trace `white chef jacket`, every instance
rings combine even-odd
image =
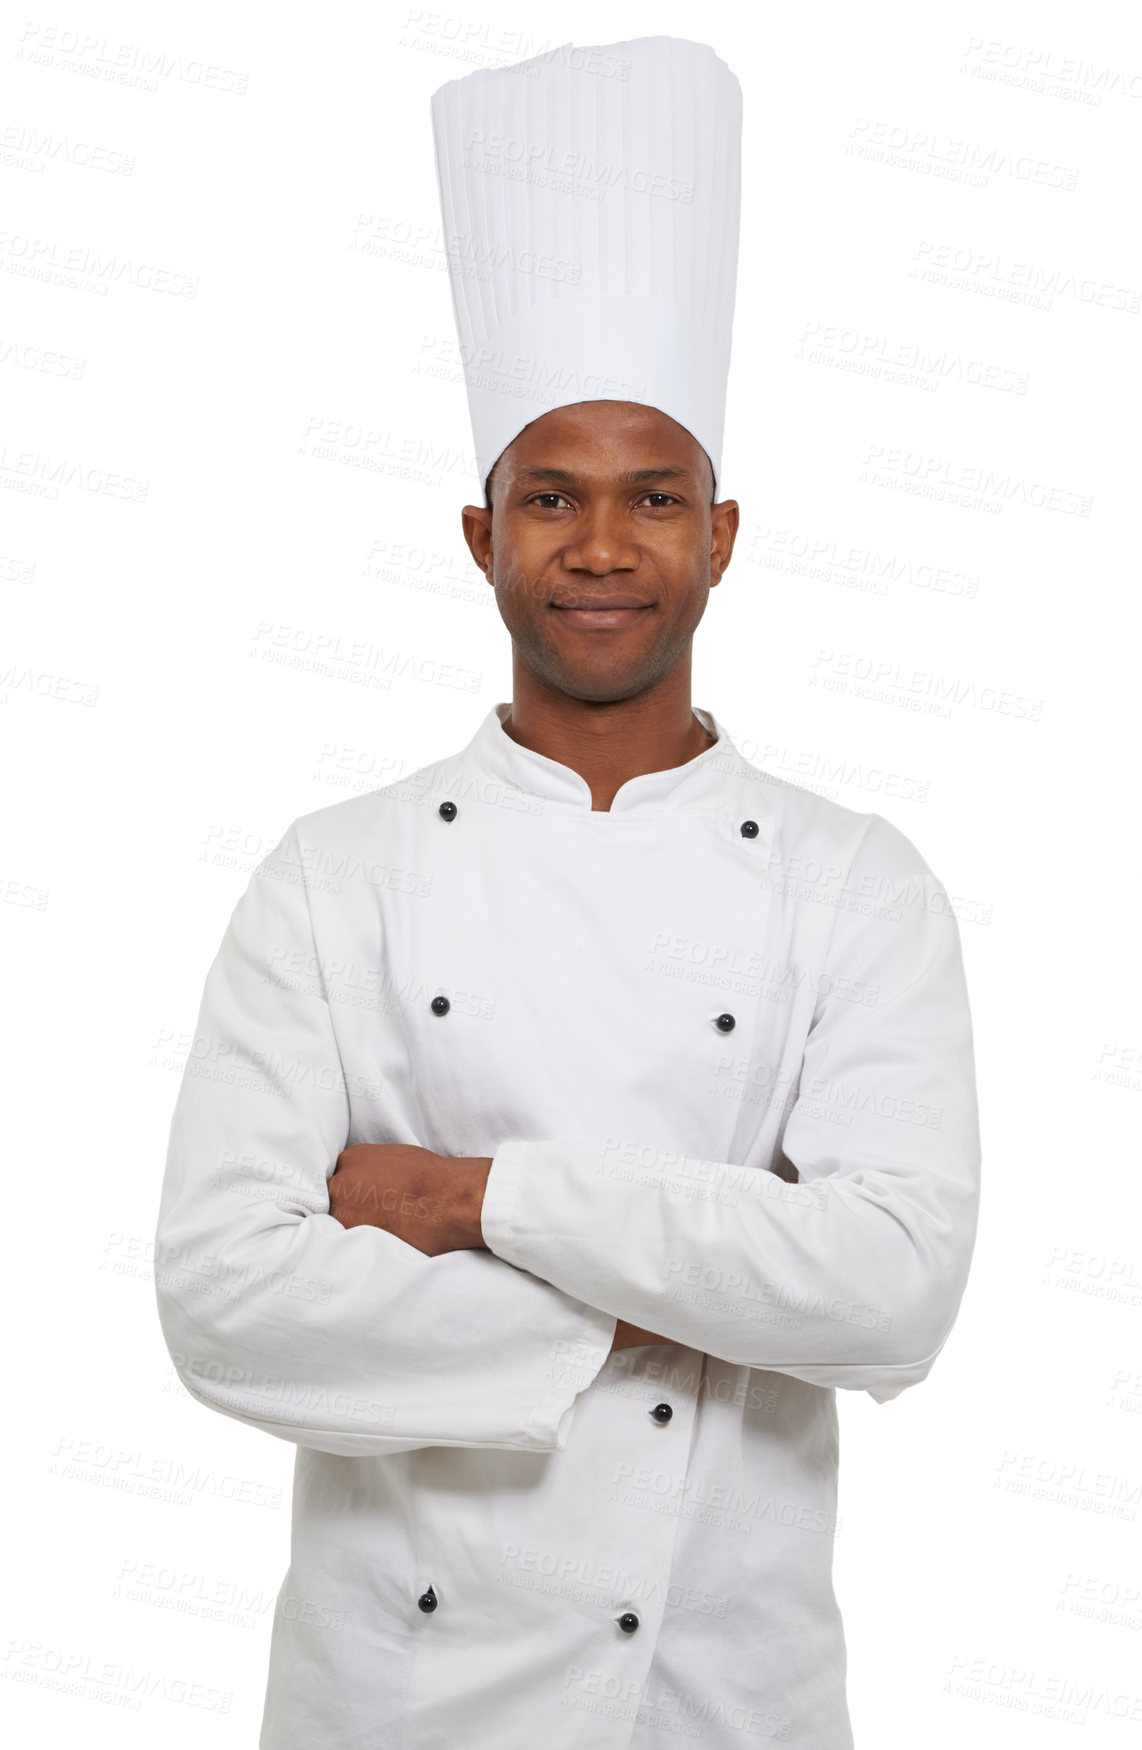
[[[299,817],[250,879],[211,968],[173,1119],[157,1234],[158,1314],[182,1382],[198,1401],[297,1446],[291,1556],[273,1626],[262,1750],[661,1750],[685,1737],[717,1750],[773,1739],[806,1750],[850,1750],[844,1634],[830,1576],[837,1498],[838,1386],[885,1401],[924,1379],[949,1335],[965,1285],[976,1232],[980,1155],[971,1027],[957,926],[943,888],[900,829],[763,773],[744,758],[711,712],[696,711],[717,742],[683,766],[630,778],[600,813],[581,774],[510,739],[497,703],[464,749],[400,781]],[[344,1147],[386,1141],[492,1160],[481,1217],[486,1246],[431,1257],[374,1225],[345,1230],[329,1213],[327,1182]],[[672,1341],[608,1354],[618,1316]]]

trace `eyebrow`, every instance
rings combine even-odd
[[[692,480],[691,471],[682,467],[665,465],[628,471],[619,476],[619,484],[632,485],[655,480]],[[570,485],[579,484],[581,477],[571,471],[557,467],[538,466],[518,469],[516,475],[517,482],[523,484],[544,480],[554,480]]]

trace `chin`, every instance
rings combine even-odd
[[[588,702],[604,703],[619,702],[635,697],[648,689],[656,677],[641,670],[616,672],[613,668],[604,673],[579,670],[572,673],[560,668],[541,673],[539,677],[551,688],[568,696]]]

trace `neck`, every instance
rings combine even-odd
[[[626,699],[597,701],[570,696],[540,682],[517,665],[511,706],[503,721],[503,729],[516,743],[579,772],[592,790],[592,811],[609,811],[617,790],[631,778],[684,765],[713,745],[714,738],[692,712],[689,670],[673,673],[658,685]]]

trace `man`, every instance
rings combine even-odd
[[[770,1738],[809,1750],[848,1750],[844,1636],[831,1581],[838,1452],[837,1387],[888,1400],[926,1377],[952,1329],[967,1277],[978,1215],[979,1151],[971,1030],[957,928],[937,878],[897,827],[770,778],[746,762],[712,712],[691,706],[691,638],[731,559],[739,507],[717,493],[732,284],[696,271],[692,244],[724,266],[736,260],[736,80],[706,46],[652,37],[454,80],[433,101],[444,214],[462,264],[489,141],[516,142],[531,179],[499,186],[483,217],[502,252],[496,288],[459,266],[453,280],[485,504],[464,509],[463,530],[513,640],[513,700],[494,705],[466,747],[403,781],[301,817],[249,882],[207,979],[196,1042],[175,1112],[157,1237],[159,1315],[183,1383],[201,1402],[297,1446],[292,1562],[275,1613],[263,1750],[658,1749],[686,1735],[718,1750]],[[624,148],[590,228],[584,191],[537,188],[583,128]],[[615,387],[617,333],[639,394],[583,394],[592,360]],[[577,282],[537,280],[523,258],[592,262]],[[665,274],[682,239],[688,266]]]

